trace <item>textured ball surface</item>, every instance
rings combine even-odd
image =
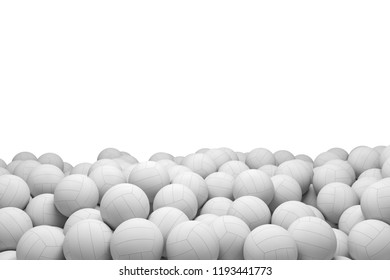
[[[244,258],[247,260],[296,260],[298,257],[298,249],[295,241],[289,232],[285,229],[279,226],[269,224],[271,225],[263,225],[256,228],[250,232],[245,241],[244,248],[243,247]]]
[[[187,186],[180,184],[171,184],[162,188],[157,194],[154,199],[153,204],[153,211],[154,211],[162,207],[166,207],[167,206],[176,208],[182,211],[186,214],[189,219],[193,219],[196,215],[198,208],[198,204],[197,199],[195,195]]]
[[[63,231],[65,235],[66,235],[70,228],[74,225],[80,221],[87,219],[95,219],[101,221],[103,221],[99,210],[90,208],[84,208],[75,212],[67,219],[63,228]]]
[[[170,207],[162,207],[152,212],[148,218],[148,220],[154,223],[160,230],[163,236],[164,242],[164,247],[162,255],[166,257],[166,251],[165,246],[167,237],[172,229],[179,224],[185,222],[189,220],[185,213],[180,210],[176,208]]]
[[[94,169],[89,175],[89,176],[95,183],[98,190],[99,195],[98,200],[99,203],[106,192],[112,187],[118,184],[125,183],[126,179],[123,174],[119,167],[117,167],[110,165],[103,165]]]
[[[276,208],[272,215],[271,223],[282,227],[287,230],[292,223],[299,218],[309,216],[315,216],[315,215],[308,205],[298,201],[289,201],[283,203]]]
[[[204,153],[196,153],[188,155],[184,158],[181,164],[188,167],[189,168],[194,172],[205,178],[212,173],[216,172],[217,170],[217,166],[216,164],[210,156]]]
[[[269,207],[272,212],[280,205],[285,202],[290,201],[301,201],[302,197],[302,192],[300,186],[296,180],[289,176],[280,174],[281,175],[276,175],[271,178],[274,188],[274,196],[272,200],[269,205]]]
[[[351,229],[358,223],[364,220],[365,220],[365,218],[361,209],[361,205],[355,205],[351,207],[350,207],[344,211],[340,217],[338,224],[338,228],[347,234],[349,234]]]
[[[156,162],[150,161],[139,163],[132,169],[128,178],[128,183],[136,185],[142,189],[146,194],[150,202],[152,202],[155,196],[159,190],[170,183],[170,178],[167,170],[160,164]]]
[[[150,210],[149,200],[146,195],[142,189],[132,184],[125,183],[114,186],[107,191],[103,197],[101,202],[100,207],[101,216],[104,222],[114,229],[119,226],[123,222],[132,218],[147,218],[149,214]]]
[[[9,174],[4,175],[0,176],[0,208],[9,207],[14,207],[18,208],[23,209],[25,208],[30,198],[30,190],[26,182],[22,179],[17,176]]]
[[[181,223],[172,229],[168,236],[166,243],[167,258],[170,260],[214,260],[218,259],[219,253],[219,242],[217,237],[211,227],[198,221],[189,221]]]
[[[223,260],[243,260],[243,249],[244,243],[246,238],[250,232],[249,228],[245,222],[235,216],[223,215],[216,219],[211,225],[212,228],[218,239],[219,243],[219,255],[218,259]]]
[[[35,160],[27,160],[23,161],[19,164],[18,164],[14,170],[13,174],[19,177],[25,181],[27,181],[28,177],[33,169],[37,166],[42,164]]]
[[[231,175],[227,173],[221,172],[215,172],[206,177],[205,181],[208,189],[208,198],[210,199],[216,197],[225,197],[231,199],[233,199],[233,193],[234,177]]]
[[[47,193],[52,193],[53,195],[55,189],[57,185],[65,176],[62,170],[56,166],[49,164],[42,164],[37,166],[32,170],[27,179],[27,183],[30,189],[31,195],[34,197],[40,194]]]
[[[318,194],[317,199],[317,203],[318,209],[325,215],[326,219],[334,223],[338,223],[340,217],[343,212],[351,206],[359,204],[359,198],[351,187],[343,183],[336,183],[338,182],[328,184],[322,188]]]
[[[358,176],[366,170],[373,168],[380,168],[380,157],[379,153],[375,150],[369,147],[365,146],[360,146],[358,147],[357,147],[351,151],[348,157],[348,162],[350,163],[354,170],[357,176]]]
[[[67,260],[106,260],[111,259],[110,248],[110,242],[112,235],[111,229],[103,222],[95,219],[85,219],[73,225],[68,231],[65,237],[63,245],[63,251],[64,255]]]
[[[0,252],[7,250],[15,250],[18,243],[23,234],[34,226],[30,218],[25,212],[18,208],[12,207],[6,207],[0,209]]]
[[[299,184],[301,188],[302,192],[302,194],[305,194],[308,190],[312,180],[313,175],[313,171],[309,163],[306,162],[298,159],[294,159],[296,160],[292,160],[284,162],[280,165],[279,164],[278,169],[276,173],[277,175],[282,174],[287,175],[295,179]]]
[[[63,252],[63,243],[65,237],[61,228],[51,226],[43,225],[41,226],[37,226],[25,232],[17,244],[16,253],[18,260],[61,260],[65,259]]]
[[[375,219],[383,221],[389,224],[390,222],[390,178],[385,178],[369,186],[366,190],[362,195],[361,200],[361,205],[362,211],[366,219]]]
[[[162,256],[164,240],[161,232],[157,226],[152,222],[148,220],[140,218],[133,218],[135,219],[130,219],[124,222],[116,228],[112,236],[110,246],[110,250],[113,260],[159,260]]]
[[[236,177],[242,172],[246,170],[249,170],[249,167],[243,162],[236,160],[232,160],[234,161],[229,161],[223,164],[218,170],[219,172],[223,172],[231,175],[235,178]]]
[[[62,171],[64,167],[64,163],[62,158],[58,155],[54,153],[44,153],[46,154],[42,154],[38,159],[38,161],[42,164],[49,164],[53,165],[57,167]]]
[[[25,210],[30,217],[32,221],[34,226],[45,225],[60,227],[63,227],[67,219],[68,218],[58,211],[59,210],[55,207],[54,194],[45,193],[47,194],[42,194],[35,197],[30,201]]]
[[[293,222],[289,227],[288,230],[291,235],[295,241],[297,245],[298,251],[298,259],[305,259],[328,260],[332,259],[336,251],[337,247],[337,240],[334,232],[328,223],[319,218],[315,217],[302,217]]]
[[[255,196],[263,200],[267,205],[271,202],[274,196],[275,191],[273,183],[270,177],[263,171],[254,169],[250,169],[242,172],[235,178],[233,189],[233,197],[236,199],[243,196]]]
[[[198,204],[198,208],[199,208],[207,201],[208,197],[208,190],[206,181],[199,175],[193,172],[184,172],[179,174],[172,180],[173,185],[174,184],[181,184],[187,186],[195,195],[197,199]]]
[[[203,206],[200,212],[201,215],[206,214],[216,214],[214,215],[220,216],[227,215],[229,209],[233,201],[227,198],[223,197],[216,197],[207,201]]]
[[[253,196],[243,196],[235,200],[234,200],[229,209],[227,214],[235,216],[243,220],[249,227],[252,230],[258,226],[270,223],[271,217],[271,213],[267,205],[264,201],[257,197]]]
[[[359,260],[390,260],[390,226],[384,222],[378,220],[368,219],[357,224],[352,228],[348,236],[348,244],[350,256],[354,259]]]
[[[65,177],[60,181],[55,189],[54,194],[54,202],[56,207],[64,216],[68,217],[75,212],[83,208],[92,208],[96,207],[99,200],[99,192],[97,186],[93,180],[85,175],[77,174],[73,174]]]

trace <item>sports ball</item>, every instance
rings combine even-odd
[[[298,252],[298,259],[305,260],[305,259],[324,260],[329,260],[334,257],[337,247],[337,241],[335,233],[328,223],[317,217],[308,216],[299,218],[296,220],[289,226],[288,231],[297,244]]]
[[[330,152],[322,152],[324,153],[320,153],[315,159],[313,165],[314,168],[317,167],[321,166],[325,164],[329,161],[331,160],[340,159],[339,156],[334,153]]]
[[[322,188],[326,185],[330,183],[338,182],[346,184],[351,186],[355,179],[355,178],[350,176],[349,171],[335,164],[328,164],[328,163],[314,169],[313,181],[313,185],[316,192],[318,194]]]
[[[175,177],[172,181],[173,184],[181,184],[187,186],[195,195],[197,199],[198,204],[198,208],[199,208],[207,201],[208,197],[208,189],[206,181],[201,176],[196,173],[192,172],[184,172],[175,176]]]
[[[218,239],[219,243],[219,255],[218,259],[223,260],[243,260],[243,249],[244,243],[246,238],[250,232],[249,228],[245,222],[235,216],[223,215],[216,219],[211,225],[211,227],[216,235]]]
[[[95,219],[85,219],[78,222],[69,229],[65,237],[63,245],[63,251],[64,255],[67,260],[107,260],[111,259],[110,248],[110,242],[112,235],[111,229],[103,222]]]
[[[204,153],[194,153],[186,156],[183,160],[181,164],[188,167],[189,168],[194,172],[205,178],[212,173],[217,171],[217,166],[216,164],[210,156]]]
[[[10,173],[6,168],[0,167],[0,176],[7,174],[11,174]]]
[[[8,170],[10,174],[13,174],[16,167],[22,162],[24,161],[21,160],[17,160],[10,162],[7,166],[6,164],[6,169]]]
[[[228,152],[227,153],[224,149],[218,148],[214,149],[210,149],[205,152],[205,154],[209,156],[214,162],[216,165],[217,169],[222,165],[227,162],[231,160],[231,158]]]
[[[238,158],[238,160],[245,163],[246,157],[247,156],[246,153],[240,152],[236,152],[236,154]]]
[[[223,197],[216,197],[207,201],[203,206],[200,212],[201,215],[206,214],[214,214],[218,216],[227,215],[229,209],[233,201],[227,198]]]
[[[73,167],[70,173],[71,175],[73,174],[77,174],[88,175],[89,170],[92,165],[92,164],[87,162],[83,162],[78,164]]]
[[[52,194],[46,193],[37,196],[32,199],[28,204],[25,210],[30,217],[32,221],[34,226],[47,225],[59,227],[63,227],[67,219],[67,217],[60,213],[56,207],[55,208],[54,195]]]
[[[66,162],[64,162],[64,164],[63,171],[66,176],[70,175],[70,173],[73,168],[73,167],[70,163]]]
[[[298,256],[298,249],[295,241],[289,232],[285,229],[281,227],[276,225],[269,224],[267,225],[262,225],[252,230],[247,237],[244,244],[243,251],[244,259],[249,260],[297,260]]]
[[[274,196],[275,191],[273,183],[270,177],[263,171],[254,169],[250,169],[242,172],[235,178],[233,189],[233,197],[236,199],[243,196],[255,196],[263,200],[267,205],[271,202]]]
[[[383,178],[385,178],[390,177],[390,158],[386,160],[382,166],[381,170],[381,174]]]
[[[166,257],[166,251],[165,246],[166,240],[171,230],[176,226],[181,223],[185,222],[189,220],[185,213],[180,210],[176,208],[170,207],[162,207],[152,212],[148,218],[148,220],[154,223],[160,230],[163,236],[164,242],[163,256]]]
[[[273,165],[267,164],[269,165],[264,165],[258,169],[264,172],[269,176],[271,177],[275,176],[278,169],[279,168],[275,165]]]
[[[231,199],[233,199],[233,193],[234,177],[231,175],[227,173],[221,172],[215,172],[206,177],[205,181],[208,189],[208,198],[210,199],[216,197],[225,197]]]
[[[348,156],[348,152],[343,149],[338,147],[335,147],[330,149],[327,151],[333,153],[339,157],[339,159],[343,160],[347,160]]]
[[[295,159],[295,156],[290,152],[286,150],[280,150],[275,152],[274,151],[275,165],[277,166],[286,161]]]
[[[99,191],[94,181],[90,178],[85,175],[77,174],[73,174],[65,177],[59,182],[54,192],[54,203],[59,212],[65,216],[68,217],[75,212],[83,208],[92,208],[96,207],[99,199]]]
[[[128,178],[128,183],[136,185],[142,189],[146,194],[150,202],[152,202],[155,196],[160,189],[170,183],[170,178],[167,170],[160,164],[156,162],[150,161],[139,163],[132,169]]]
[[[302,200],[301,201],[306,204],[309,205],[316,207],[317,207],[317,195],[312,184],[311,184],[308,191],[302,196]]]
[[[358,196],[360,201],[361,198],[365,190],[370,186],[375,183],[379,181],[377,178],[373,177],[362,177],[364,178],[360,178],[353,183],[352,188]]]
[[[18,242],[24,233],[33,227],[32,221],[28,215],[22,210],[18,208],[12,207],[5,207],[0,209],[0,252],[7,250],[15,250]]]
[[[122,154],[119,150],[115,148],[110,147],[102,150],[98,155],[97,160],[106,159],[111,159],[118,158],[122,156]]]
[[[125,183],[126,179],[123,174],[120,168],[110,165],[103,165],[94,169],[89,175],[89,176],[95,183],[99,193],[98,202],[100,203],[101,200],[105,193],[112,187],[118,184]]]
[[[163,235],[157,226],[152,222],[148,220],[140,218],[134,218],[125,221],[116,228],[112,236],[110,246],[110,250],[113,260],[159,260],[162,256],[164,241]]]
[[[308,190],[312,180],[313,175],[313,171],[312,168],[309,163],[298,159],[288,161],[284,162],[278,166],[278,171],[277,169],[276,175],[282,174],[287,175],[295,179],[299,184],[301,188],[302,192],[302,194],[305,194]]]
[[[174,207],[182,211],[186,214],[189,219],[193,219],[196,216],[198,208],[198,204],[197,199],[195,195],[187,186],[180,184],[171,184],[162,188],[156,195],[153,202],[153,212],[160,208],[168,206],[170,207]]]
[[[361,205],[354,205],[345,210],[340,217],[338,224],[338,228],[344,232],[348,235],[353,227],[354,226],[358,223],[364,220],[365,220],[365,218],[361,209]]]
[[[390,158],[390,145],[382,149],[382,152],[381,150],[379,158],[380,166],[381,167],[382,167],[386,160]]]
[[[343,183],[336,182],[328,184],[323,187],[318,194],[317,199],[317,206],[320,211],[324,214],[325,218],[333,223],[337,224],[342,213],[351,206],[359,204],[359,198],[351,187]]]
[[[234,161],[229,161],[223,164],[218,170],[218,172],[223,172],[232,175],[233,177],[237,177],[240,173],[246,170],[249,170],[249,167],[243,162],[236,160],[232,160]]]
[[[338,229],[332,228],[332,229],[335,234],[337,242],[336,253],[335,251],[334,257],[338,256],[342,256],[349,257],[348,239],[348,235],[342,231]]]
[[[361,178],[368,177],[373,177],[378,179],[379,180],[383,179],[382,173],[382,169],[378,168],[371,168],[366,170],[360,174],[359,179]]]
[[[99,210],[90,208],[84,208],[75,212],[67,219],[63,228],[63,231],[65,235],[66,235],[70,228],[77,223],[83,220],[88,219],[93,219],[101,221],[103,221]]]
[[[170,154],[165,152],[158,152],[154,154],[150,157],[149,161],[156,161],[156,162],[160,160],[166,160],[164,159],[172,160],[174,159],[173,155]]]
[[[390,260],[390,225],[384,222],[377,220],[372,219],[368,219],[358,223],[351,230],[348,236],[348,241],[349,253],[352,258],[356,260]]]
[[[19,160],[23,161],[32,160],[37,161],[37,157],[32,153],[27,151],[22,151],[24,152],[20,152],[15,155],[12,160],[13,161]]]
[[[354,170],[357,176],[358,176],[366,170],[373,168],[380,168],[380,155],[378,152],[371,148],[366,146],[361,146],[354,148],[350,153],[348,157],[348,162],[350,163]]]
[[[63,252],[63,243],[65,237],[61,228],[57,227],[50,226],[44,225],[40,225],[42,226],[37,226],[25,232],[18,242],[16,249],[16,255],[18,260],[61,260],[65,259]]]
[[[191,172],[193,171],[189,168],[185,166],[181,165],[175,165],[177,166],[173,166],[167,169],[168,171],[170,182],[172,182],[175,177],[179,174],[186,172]]]
[[[267,149],[263,148],[258,148],[251,150],[247,155],[246,160],[245,162],[248,167],[252,169],[257,169],[264,165],[269,164],[277,165],[276,164],[276,162],[274,154]]]
[[[203,214],[198,216],[193,220],[198,221],[204,223],[207,225],[211,226],[212,224],[219,216],[218,216],[214,214]]]
[[[167,238],[166,247],[167,256],[168,260],[214,260],[218,259],[219,253],[219,242],[217,237],[211,227],[198,221],[189,221],[181,223],[172,229]]]
[[[10,250],[8,251],[0,252],[0,260],[16,260],[16,251],[14,250]]]
[[[9,174],[4,175],[0,176],[0,209],[6,207],[14,207],[18,208],[23,209],[25,208],[30,198],[30,190],[26,182],[22,179],[17,176]]]
[[[91,165],[88,170],[88,176],[96,169],[102,166],[110,166],[115,167],[121,170],[121,168],[120,164],[116,161],[112,159],[102,159],[98,160]]]
[[[309,156],[305,154],[297,154],[299,155],[295,155],[295,159],[298,159],[309,163],[314,164],[314,163],[313,159]]]
[[[49,164],[53,165],[57,167],[62,171],[64,167],[64,163],[61,157],[58,155],[54,153],[44,153],[46,154],[42,154],[38,159],[38,161],[42,164]]]
[[[62,170],[55,166],[51,164],[42,164],[37,166],[32,170],[27,179],[27,183],[30,189],[31,195],[34,197],[40,194],[47,193],[52,193],[53,195],[55,189],[57,185],[65,176]]]
[[[13,173],[25,181],[27,181],[29,175],[33,169],[37,166],[41,164],[36,160],[25,160],[16,166]]]
[[[253,196],[242,196],[233,201],[229,209],[227,214],[235,216],[243,220],[249,227],[252,230],[258,226],[270,223],[271,217],[271,213],[267,205],[264,201],[257,197]]]
[[[290,201],[301,201],[302,197],[302,192],[300,186],[296,180],[291,177],[287,175],[279,174],[281,175],[276,175],[271,178],[274,188],[274,195],[272,201],[269,203],[269,207],[272,213],[279,205],[285,202]]]
[[[104,195],[101,201],[100,206],[100,210],[103,221],[107,224],[113,229],[117,228],[121,223],[129,219],[134,218],[147,218],[150,212],[150,208],[149,201],[144,191],[140,188],[135,185],[126,183],[122,183],[114,186],[107,191]]]
[[[361,200],[361,206],[363,214],[366,219],[375,219],[380,220],[389,224],[390,222],[390,178],[385,178],[371,185],[366,189],[362,195]]]
[[[287,201],[278,206],[275,210],[272,215],[271,223],[282,227],[287,230],[292,223],[296,220],[302,217],[311,216],[315,216],[315,215],[309,206],[299,201]]]

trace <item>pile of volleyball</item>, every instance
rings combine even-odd
[[[54,153],[46,153],[38,157],[29,152],[18,153],[8,165],[0,159],[0,259],[88,259],[117,259],[152,260],[245,259],[285,260],[304,259],[338,260],[359,259],[390,259],[390,146],[359,146],[348,152],[340,148],[333,148],[312,158],[304,154],[295,155],[285,150],[272,152],[264,148],[257,148],[245,153],[226,148],[203,149],[185,156],[176,156],[163,152],[155,153],[146,161],[139,161],[132,155],[114,148],[107,148],[100,152],[95,162],[82,162],[73,166]]]

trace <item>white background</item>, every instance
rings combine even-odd
[[[84,161],[92,162],[103,148],[112,146],[129,152],[143,161],[155,152],[164,151],[177,155],[186,155],[200,148],[225,146],[244,152],[263,146],[273,151],[286,148],[295,154],[306,153],[313,157],[335,145],[349,150],[358,145],[389,145],[389,103],[387,99],[390,87],[390,9],[388,1],[118,1],[14,1],[0,1],[0,157],[9,162],[17,152],[27,150],[39,155],[45,152],[56,152],[66,161],[74,164]]]

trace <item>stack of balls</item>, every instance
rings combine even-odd
[[[157,260],[161,259],[176,260],[241,260],[286,260],[307,259],[330,260],[390,260],[390,146],[359,146],[348,152],[340,148],[333,148],[320,154],[314,159],[304,154],[296,155],[284,150],[272,152],[264,148],[257,148],[246,153],[236,152],[228,148],[203,149],[185,156],[175,156],[162,152],[153,154],[148,161],[140,162],[130,154],[113,148],[107,148],[100,152],[95,163],[83,162],[72,166],[55,153],[47,153],[37,157],[29,152],[17,153],[9,164],[0,159],[0,259],[43,260],[59,259],[76,260],[107,260],[112,259]]]

